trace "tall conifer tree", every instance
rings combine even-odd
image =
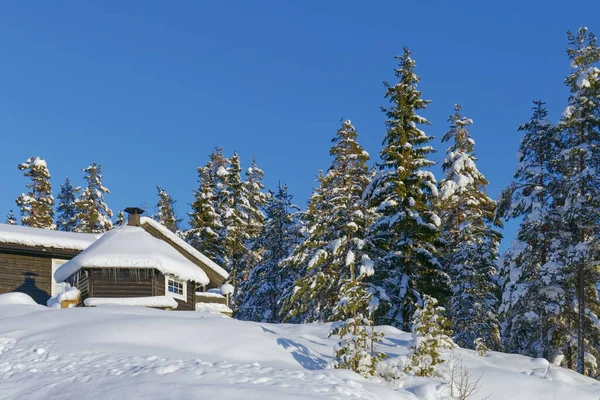
[[[339,302],[342,285],[350,278],[350,269],[358,269],[365,263],[370,265],[371,261],[366,252],[369,246],[366,240],[369,213],[362,200],[362,194],[369,182],[368,153],[357,143],[357,132],[349,120],[343,121],[334,138],[330,153],[333,157],[333,162],[327,173],[321,180],[319,190],[313,194],[308,212],[308,237],[295,251],[290,261],[292,270],[302,271],[301,278],[296,283],[296,289],[285,302],[284,310],[288,318],[305,322],[316,321],[329,321],[333,318],[334,310]]]
[[[102,164],[93,163],[81,170],[85,173],[84,179],[87,183],[87,185],[75,201],[75,208],[76,212],[73,218],[75,225],[72,231],[87,233],[100,233],[108,231],[112,228],[112,220],[113,213],[104,200],[104,195],[110,193],[109,189],[102,184],[103,177],[101,172]]]
[[[441,260],[452,279],[452,292],[449,315],[455,333],[454,341],[462,347],[475,349],[475,340],[480,337],[489,348],[498,349],[500,340],[497,312],[499,291],[496,267],[498,259],[498,249],[501,235],[497,229],[495,214],[496,204],[486,193],[487,179],[477,170],[474,152],[474,142],[469,133],[468,128],[474,121],[461,115],[461,107],[456,103],[454,114],[449,117],[450,129],[442,138],[442,142],[449,142],[450,146],[446,152],[446,157],[442,166],[445,177],[440,183],[439,213],[445,246]]]
[[[322,248],[326,247],[327,243],[324,237],[323,229],[326,225],[325,221],[326,217],[325,208],[326,204],[323,193],[323,184],[324,176],[321,170],[317,173],[316,184],[313,188],[312,193],[309,199],[307,209],[303,211],[301,218],[304,224],[304,236],[300,242],[295,246],[291,255],[286,259],[282,263],[285,269],[286,273],[294,277],[294,281],[300,278],[307,277],[308,275],[307,269],[312,268],[315,262],[319,259]],[[282,296],[282,308],[280,312],[281,320],[296,323],[314,319],[308,319],[304,313],[292,309],[293,305],[292,298],[295,294],[297,286],[294,284],[285,291]]]
[[[65,231],[73,231],[75,224],[74,218],[76,213],[75,202],[76,196],[81,188],[74,188],[68,178],[66,178],[65,183],[61,185],[61,190],[57,197],[58,201],[59,201],[57,209],[57,224],[58,230]]]
[[[224,185],[227,196],[225,200],[225,206],[223,210],[222,218],[226,231],[224,242],[229,262],[227,268],[235,287],[243,277],[247,275],[246,266],[244,262],[244,257],[246,254],[246,243],[250,236],[248,228],[250,203],[249,204],[247,187],[242,180],[241,175],[241,166],[238,154],[234,153],[227,166],[227,173]],[[241,295],[238,290],[235,295]]]
[[[247,215],[246,228],[248,236],[244,258],[244,279],[251,273],[252,269],[260,263],[264,251],[260,244],[260,235],[263,230],[265,223],[265,209],[271,193],[265,191],[265,187],[263,183],[264,173],[259,167],[254,156],[253,157],[250,166],[246,171],[244,183],[246,190],[248,202],[246,213]]]
[[[426,157],[434,151],[429,142],[433,139],[418,127],[430,124],[419,112],[427,107],[429,101],[423,99],[416,86],[420,79],[414,72],[415,62],[410,56],[410,52],[406,47],[402,56],[397,57],[400,66],[395,70],[398,83],[391,85],[385,82],[386,96],[391,103],[389,108],[385,108],[387,132],[383,142],[383,149],[380,153],[381,162],[378,166],[378,173],[366,194],[368,199],[379,215],[370,232],[377,250],[373,255],[376,262],[375,273],[371,281],[377,289],[377,297],[380,303],[378,311],[378,323],[393,324],[405,330],[410,330],[411,318],[418,304],[422,303],[424,293],[445,303],[450,291],[448,275],[443,272],[437,257],[436,241],[439,234],[439,218],[432,208],[432,203],[438,194],[436,180],[428,168],[435,164]]]
[[[164,189],[157,185],[157,194],[159,199],[156,206],[156,213],[154,219],[166,227],[173,232],[178,231],[181,219],[176,218],[175,214],[174,205],[176,201],[167,193],[165,189]]]
[[[248,202],[248,222],[247,220],[248,233],[251,238],[256,238],[263,229],[265,220],[265,215],[263,211],[269,199],[269,194],[265,191],[265,187],[263,183],[264,175],[264,171],[258,167],[255,155],[253,156],[250,166],[246,171],[244,184],[246,187]]]
[[[502,324],[502,346],[505,351],[536,357],[551,359],[558,353],[564,353],[563,346],[568,342],[563,318],[565,304],[564,277],[562,273],[561,257],[557,247],[562,219],[560,215],[561,198],[557,196],[560,183],[557,167],[560,161],[560,148],[556,138],[556,130],[547,119],[548,113],[543,102],[538,100],[534,102],[533,114],[530,120],[518,128],[524,135],[519,148],[519,164],[512,183],[503,191],[499,205],[498,214],[506,219],[522,219],[516,237],[502,259],[501,265],[502,299],[500,309]]]
[[[577,372],[584,373],[596,369],[597,365],[586,366],[586,353],[598,356],[598,348],[600,344],[600,332],[594,321],[600,320],[600,304],[596,285],[600,278],[598,267],[594,263],[600,259],[597,248],[597,242],[600,237],[600,181],[597,176],[600,169],[600,70],[598,66],[600,59],[600,49],[596,42],[596,37],[585,28],[580,28],[576,34],[568,32],[568,43],[567,51],[573,70],[565,81],[571,92],[568,105],[560,122],[560,129],[563,161],[559,167],[564,178],[561,184],[561,197],[565,200],[562,208],[563,220],[562,247],[565,251],[566,273],[574,290],[572,303],[577,309],[577,315],[575,319],[577,355]]]
[[[48,169],[46,161],[38,157],[31,157],[24,162],[18,165],[18,170],[25,171],[24,175],[32,180],[26,184],[28,191],[27,193],[22,193],[15,201],[20,208],[21,218],[22,225],[31,227],[49,229],[56,229],[54,222],[54,199],[51,188],[50,179],[50,173]]]
[[[260,263],[250,272],[248,280],[244,285],[244,299],[237,318],[248,320],[271,322],[280,322],[281,295],[293,287],[295,279],[294,273],[283,266],[283,261],[289,257],[295,246],[299,244],[302,238],[302,225],[299,219],[300,213],[298,207],[291,203],[292,197],[288,192],[287,186],[279,184],[276,192],[269,196],[266,206],[266,221],[257,243],[263,253]]]
[[[199,176],[199,188],[193,192],[195,199],[191,206],[192,211],[189,214],[189,220],[190,228],[187,232],[186,236],[191,245],[219,264],[224,266],[224,253],[221,235],[223,225],[219,214],[216,209],[215,188],[216,182],[216,175],[213,169],[213,165],[210,161],[204,166],[197,169]]]

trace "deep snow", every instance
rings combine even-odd
[[[329,324],[280,325],[239,321],[218,315],[195,312],[173,312],[133,307],[107,306],[92,308],[53,309],[37,305],[10,304],[0,306],[0,399],[178,399],[342,399],[424,399],[445,398],[449,395],[444,379],[404,378],[393,385],[380,379],[367,380],[349,371],[326,368],[333,354],[334,338],[328,338]],[[494,352],[482,358],[470,350],[455,349],[455,355],[461,357],[473,376],[482,375],[482,387],[475,400],[491,395],[490,399],[598,399],[600,395],[600,382],[557,367],[548,368],[548,361]],[[405,355],[413,336],[390,327],[380,327],[387,335],[380,349],[392,357]]]

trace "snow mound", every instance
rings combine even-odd
[[[77,288],[71,287],[66,291],[56,296],[50,298],[47,302],[47,306],[50,308],[61,308],[62,301],[66,301],[70,300],[72,301],[78,299],[80,292]],[[73,305],[70,305],[69,308],[73,307]]]
[[[230,315],[232,314],[232,310],[224,304],[216,303],[204,303],[200,302],[195,304],[195,310],[200,312],[204,312],[216,314],[221,314],[225,313]]]
[[[434,379],[403,375],[401,379],[391,383],[380,378],[365,379],[351,371],[328,369],[337,338],[328,336],[331,324],[274,324],[247,322],[205,313],[161,310],[133,307],[72,308],[65,312],[55,312],[47,308],[19,305],[3,308],[0,317],[0,399],[80,399],[83,392],[88,400],[126,397],[130,400],[155,399],[205,398],[230,400],[329,399],[348,400],[449,399],[447,366]],[[600,396],[600,382],[551,365],[545,360],[494,352],[482,358],[473,351],[456,348],[453,355],[460,358],[473,377],[481,377],[481,389],[473,400],[488,397],[492,400],[512,399],[597,400]],[[386,367],[390,373],[399,373],[394,369],[407,355],[414,336],[391,327],[381,326],[386,338],[376,349],[389,355]],[[454,356],[448,351],[444,358]]]
[[[10,293],[0,294],[0,305],[37,305],[37,303],[28,295],[24,293],[16,292],[12,292]]]

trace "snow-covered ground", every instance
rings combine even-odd
[[[329,325],[308,324],[304,325],[252,323],[199,312],[173,312],[133,307],[107,306],[92,308],[53,309],[31,304],[0,304],[0,399],[129,399],[259,399],[263,400],[286,399],[425,399],[448,398],[449,391],[444,379],[404,378],[392,384],[377,378],[367,380],[349,371],[326,368],[333,354],[334,339],[327,338]],[[497,353],[482,357],[469,350],[456,349],[453,356],[461,358],[473,377],[481,376],[481,390],[472,398],[511,399],[583,400],[600,398],[600,383],[567,370],[549,366],[545,360]],[[387,335],[380,349],[392,357],[405,355],[412,336],[390,327],[381,327]]]

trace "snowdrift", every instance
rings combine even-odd
[[[25,305],[36,305],[37,303],[28,295],[24,293],[15,292],[0,294],[0,305],[22,304]]]
[[[134,307],[104,306],[94,308],[50,309],[39,305],[9,304],[0,306],[0,399],[79,399],[84,392],[87,400],[110,399],[247,399],[251,400],[298,399],[446,399],[449,395],[447,380],[444,376],[435,379],[407,377],[392,383],[376,378],[367,380],[350,371],[329,369],[335,339],[327,337],[330,324],[280,325],[239,321],[216,315],[197,312],[172,312]],[[546,360],[493,352],[482,358],[470,350],[456,349],[453,356],[461,358],[472,375],[481,378],[481,388],[474,400],[491,395],[490,399],[600,399],[600,383],[567,370],[549,365]],[[390,356],[390,367],[395,357],[405,356],[413,336],[390,327],[380,327],[387,335],[379,349]]]

